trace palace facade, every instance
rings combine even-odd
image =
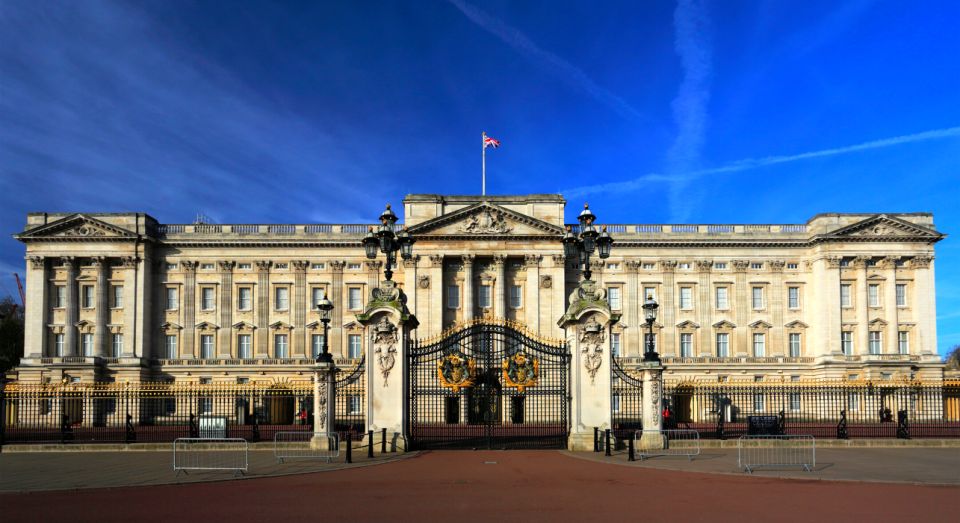
[[[359,315],[382,279],[383,260],[366,260],[361,243],[368,224],[164,224],[143,213],[30,213],[24,230],[15,236],[26,245],[26,351],[15,372],[20,383],[171,380],[192,383],[307,382],[324,334],[315,305],[320,296],[328,296],[335,306],[329,332],[330,350],[342,365],[358,359],[370,349]],[[825,214],[816,215],[806,223],[785,225],[606,225],[615,242],[609,259],[592,261],[593,280],[604,290],[609,309],[620,316],[611,333],[610,347],[624,367],[639,365],[647,330],[641,305],[651,295],[661,304],[651,332],[664,364],[664,380],[727,380],[894,379],[943,380],[943,366],[936,352],[934,246],[941,238],[929,213],[889,214]],[[506,319],[543,338],[567,338],[559,323],[581,278],[581,267],[563,256],[565,198],[556,194],[512,196],[450,196],[419,194],[404,198],[404,225],[416,240],[413,259],[400,261],[393,275],[419,325],[410,335],[423,340],[474,318]],[[603,208],[595,208],[603,224]]]

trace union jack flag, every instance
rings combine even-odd
[[[500,141],[488,136],[487,137],[484,133],[483,138],[483,147],[485,148],[489,146],[497,149],[500,145]]]

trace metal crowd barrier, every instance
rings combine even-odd
[[[783,468],[788,467],[800,467],[809,472],[816,464],[815,437],[808,435],[745,435],[738,438],[738,466],[750,473],[756,468],[765,467]]]
[[[242,438],[177,438],[173,444],[173,468],[179,474],[182,470],[185,474],[188,470],[232,470],[239,474],[247,471],[249,464],[249,444]]]
[[[634,437],[638,454],[641,460],[648,457],[661,456],[686,456],[690,462],[694,456],[700,456],[701,450],[699,431],[686,429],[665,429],[661,430],[640,430],[635,432]],[[655,434],[661,437],[663,444],[663,448],[643,448],[641,440],[643,434]]]
[[[329,463],[339,456],[339,436],[335,433],[318,433],[302,431],[287,432],[283,431],[275,433],[274,442],[274,453],[279,464],[289,459],[324,459]]]

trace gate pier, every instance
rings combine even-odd
[[[313,410],[314,420],[314,435],[310,442],[310,448],[320,450],[336,450],[329,448],[332,440],[328,437],[333,431],[336,414],[336,376],[337,368],[334,362],[317,362],[315,366]]]

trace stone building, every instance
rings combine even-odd
[[[369,347],[357,317],[382,278],[382,260],[366,260],[360,241],[368,230],[367,224],[163,224],[143,213],[30,213],[24,230],[15,236],[26,245],[26,351],[16,371],[20,383],[170,380],[192,382],[307,381],[323,333],[314,304],[323,295],[335,303],[329,336],[331,351],[341,361],[359,358]],[[668,380],[854,378],[876,380],[896,378],[942,379],[944,369],[937,354],[933,245],[945,236],[935,230],[932,214],[827,214],[792,225],[607,225],[615,241],[610,258],[592,261],[593,279],[604,290],[610,309],[619,315],[609,342],[625,366],[638,365],[647,329],[640,306],[647,295],[662,304],[652,331]],[[404,198],[404,224],[416,240],[413,259],[399,262],[394,275],[420,325],[411,336],[424,339],[473,318],[504,318],[548,339],[565,337],[558,323],[581,276],[580,266],[562,257],[565,199],[557,194],[510,196],[450,196],[419,194]]]

